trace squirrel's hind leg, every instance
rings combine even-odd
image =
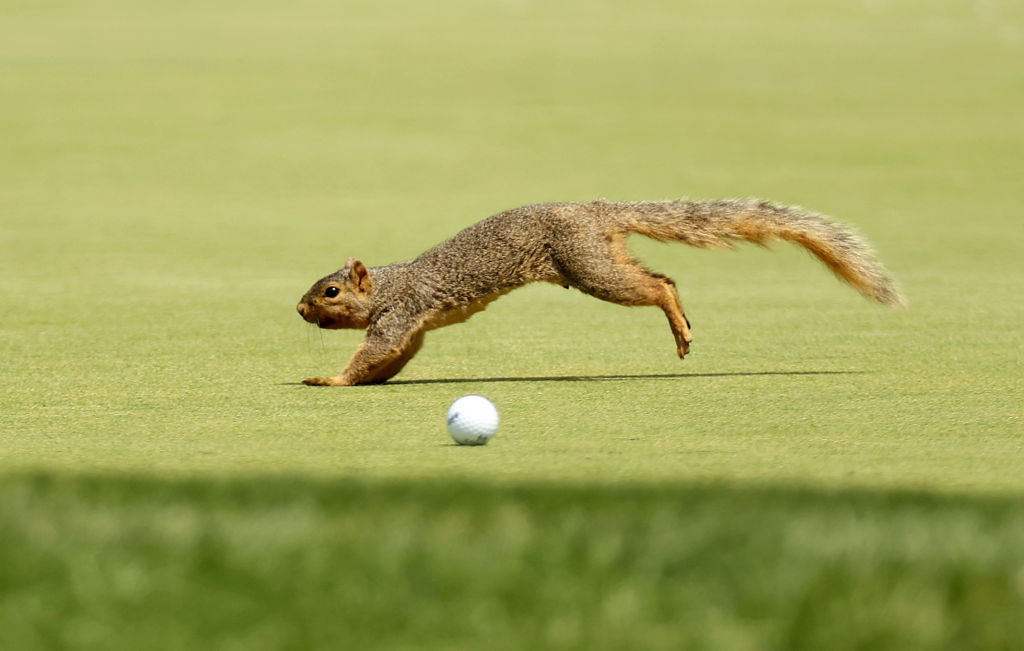
[[[660,291],[660,300],[656,303],[663,311],[667,317],[676,342],[678,355],[682,360],[688,352],[693,338],[691,333],[689,321],[686,317],[679,299],[674,281],[666,276],[649,272],[651,278],[659,284],[658,289],[652,288],[652,292]]]
[[[674,281],[666,276],[652,272],[636,261],[626,248],[622,237],[608,237],[602,255],[579,256],[579,249],[557,257],[554,262],[567,283],[588,294],[603,300],[627,306],[656,306],[662,309],[668,320],[676,342],[678,355],[681,359],[688,353],[692,337],[689,324],[680,302]]]

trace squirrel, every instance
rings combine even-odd
[[[427,331],[464,321],[510,291],[531,282],[542,281],[575,288],[596,298],[627,306],[658,306],[667,316],[680,359],[688,353],[693,338],[672,278],[647,270],[626,248],[628,235],[635,233],[660,241],[678,241],[698,248],[726,248],[741,240],[761,245],[778,238],[806,248],[844,281],[869,298],[883,304],[902,306],[906,302],[863,238],[824,215],[798,207],[757,199],[721,199],[632,202],[548,203],[530,205],[503,212],[474,224],[412,260],[373,268],[352,257],[343,268],[317,281],[298,303],[297,310],[304,320],[325,329],[364,329],[367,335],[339,376],[306,378],[304,385],[343,386],[382,383],[395,376],[420,349]]]

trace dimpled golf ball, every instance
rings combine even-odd
[[[466,395],[453,402],[447,412],[447,430],[458,445],[484,445],[496,434],[499,424],[499,417],[497,409],[491,401],[481,395]]]

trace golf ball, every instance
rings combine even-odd
[[[466,395],[454,401],[447,411],[447,430],[458,445],[484,445],[493,437],[499,427],[499,417],[497,409],[491,401],[481,395]]]

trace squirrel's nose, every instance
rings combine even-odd
[[[297,306],[297,310],[300,315],[305,319],[308,310],[308,306],[304,303],[300,302]]]

